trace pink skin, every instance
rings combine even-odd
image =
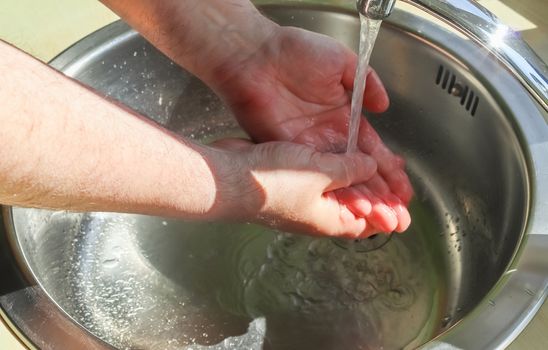
[[[352,51],[329,37],[290,27],[279,27],[271,39],[245,61],[219,70],[214,88],[229,103],[243,128],[251,135],[256,142],[279,141],[291,141],[310,145],[320,151],[343,152],[346,147],[350,106],[350,94],[353,84],[357,57]],[[389,150],[365,118],[362,118],[359,134],[359,149],[372,157],[378,162],[378,172],[371,180],[350,189],[337,190],[336,197],[349,208],[354,215],[366,218],[369,229],[365,236],[378,232],[406,231],[411,221],[407,206],[413,194],[412,188],[404,169],[404,160]],[[370,68],[367,78],[367,86],[364,97],[364,107],[369,111],[378,113],[386,110],[389,105],[389,99],[378,75]]]
[[[233,152],[228,158],[226,153],[221,154],[219,163],[229,160],[225,171],[227,175],[221,174],[220,179],[233,179],[221,181],[218,202],[222,213],[221,217],[230,218],[255,218],[253,221],[290,232],[299,232],[314,235],[353,238],[365,238],[378,230],[369,224],[365,218],[354,214],[336,193],[343,188],[366,181],[377,172],[377,162],[363,153],[345,155],[319,152],[308,146],[285,142],[273,142],[256,144],[240,139],[223,139],[211,145],[215,148]],[[239,204],[226,206],[221,203],[235,203]]]
[[[342,153],[346,149],[347,129],[350,107],[350,94],[353,84],[357,58],[354,52],[332,38],[300,29],[280,26],[262,16],[249,0],[195,1],[163,0],[102,0],[169,57],[196,75],[217,92],[231,107],[241,125],[257,143],[272,141],[291,141],[309,145],[322,152]],[[368,218],[367,230],[388,231],[406,229],[409,221],[406,207],[412,195],[411,185],[404,170],[404,163],[386,147],[367,121],[363,118],[359,143],[360,151],[376,159],[378,171],[374,177],[346,194],[344,190],[326,195],[330,198],[340,197],[347,201],[348,214]],[[363,104],[369,112],[384,112],[390,103],[386,92],[377,74],[370,70]]]

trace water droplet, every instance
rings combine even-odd
[[[444,328],[448,326],[452,320],[452,316],[448,315],[449,316],[446,316],[442,319],[441,324],[442,328]]]

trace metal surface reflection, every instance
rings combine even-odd
[[[401,0],[415,5],[436,17],[443,20],[455,28],[482,45],[490,52],[498,57],[514,74],[516,78],[520,80],[543,108],[548,112],[548,67],[522,39],[519,34],[508,27],[494,15],[477,2],[457,0]]]

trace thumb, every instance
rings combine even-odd
[[[327,192],[321,199],[316,208],[317,218],[320,224],[320,226],[325,228],[325,231],[328,236],[346,238],[355,238],[363,235],[368,232],[368,224],[364,218],[356,217],[345,205],[341,204],[334,192]]]
[[[377,163],[373,158],[366,154],[359,152],[349,154],[317,153],[315,164],[319,171],[326,174],[329,180],[324,190],[325,192],[351,186],[351,185],[364,182],[370,179],[377,172]]]

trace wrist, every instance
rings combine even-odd
[[[222,93],[225,86],[229,89],[233,89],[235,86],[234,82],[241,78],[245,78],[246,74],[254,67],[253,63],[276,39],[280,26],[269,19],[263,16],[257,10],[257,14],[253,16],[253,20],[246,20],[244,24],[237,23],[228,25],[219,31],[217,50],[213,55],[209,55],[198,62],[198,66],[194,68],[195,72],[204,82],[217,91]]]
[[[211,187],[211,205],[209,209],[202,217],[202,219],[215,220],[254,221],[255,217],[262,206],[262,196],[258,186],[252,175],[252,158],[246,150],[235,151],[222,149],[215,147],[206,147],[204,151],[205,158],[210,168],[214,181],[214,186]]]

